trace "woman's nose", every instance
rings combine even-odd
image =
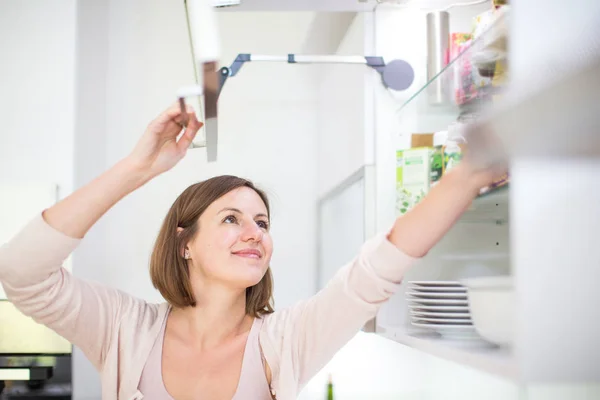
[[[245,225],[243,235],[243,241],[247,241],[251,240],[259,242],[262,240],[263,236],[263,230],[253,221],[251,221],[246,224]]]

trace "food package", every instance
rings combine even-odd
[[[433,146],[434,140],[434,133],[412,133],[411,136],[411,148],[428,147],[429,147]]]
[[[471,35],[467,33],[451,33],[450,54],[450,60],[456,60],[453,65],[455,101],[458,105],[466,103],[476,92],[476,89],[473,83],[471,72],[472,69],[469,60],[465,57],[458,58],[460,54],[467,50],[471,43]]]
[[[430,167],[431,163],[430,159],[431,147],[421,147],[402,150],[398,150],[396,154],[396,215],[403,215],[415,206],[428,192],[430,187],[431,171]]]

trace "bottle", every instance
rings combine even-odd
[[[461,131],[462,124],[457,122],[458,123],[451,124],[448,130],[448,134],[446,143],[443,147],[443,157],[444,161],[443,170],[444,174],[448,172],[462,160],[464,148],[466,143]]]
[[[329,400],[334,400],[334,392],[333,388],[332,375],[330,374],[328,379],[327,390],[327,395],[326,399]]]

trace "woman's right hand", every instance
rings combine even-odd
[[[192,107],[187,105],[187,117],[181,113],[179,103],[175,103],[152,121],[130,155],[126,159],[139,171],[143,171],[144,175],[149,179],[169,170],[177,164],[185,155],[192,141],[203,124],[199,122]],[[187,121],[184,133],[177,139],[183,127],[183,121]]]

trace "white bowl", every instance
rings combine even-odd
[[[499,346],[506,347],[512,346],[514,338],[514,332],[515,322],[514,318],[515,310],[515,293],[512,278],[503,276],[504,277],[493,277],[471,278],[460,281],[467,289],[470,315],[476,331],[486,340]]]

